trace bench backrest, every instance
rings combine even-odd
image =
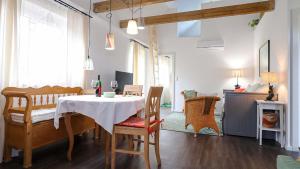
[[[44,109],[55,108],[59,97],[66,96],[75,95],[79,95],[83,94],[83,89],[79,87],[69,88],[71,87],[65,87],[55,86],[53,87],[47,86],[39,88],[24,88],[8,87],[4,89],[1,93],[5,96],[6,100],[5,107],[3,114],[6,121],[7,122],[11,121],[10,113],[24,114],[24,123],[31,123],[31,111],[38,109]]]

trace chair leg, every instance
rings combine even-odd
[[[110,133],[106,132],[104,133],[106,133],[105,136],[105,168],[108,169],[109,167],[109,159],[110,161],[109,155],[111,146],[110,145],[111,141],[111,137]]]
[[[145,163],[145,167],[146,169],[150,169],[150,165],[149,154],[149,134],[146,134],[144,137],[144,153]]]
[[[216,123],[212,126],[212,130],[213,128],[218,135],[219,137],[220,135],[220,131],[217,124]]]
[[[31,130],[25,137],[24,153],[23,166],[24,168],[28,168],[32,166],[32,139]]]
[[[115,151],[116,147],[116,135],[114,132],[112,135],[111,151],[111,169],[115,169],[116,153]]]
[[[12,148],[5,143],[4,152],[4,162],[8,162],[11,161],[12,158],[11,157]]]
[[[159,130],[155,132],[155,150],[157,162],[158,166],[161,166],[160,149],[159,144],[159,138],[160,140],[159,136],[160,136]]]

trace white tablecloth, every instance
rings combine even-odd
[[[59,119],[63,113],[74,112],[82,114],[94,119],[96,123],[103,127],[104,129],[110,133],[112,133],[113,125],[121,122],[126,120],[131,116],[137,113],[138,110],[144,109],[145,100],[143,97],[137,96],[125,97],[121,96],[117,96],[114,98],[110,98],[98,97],[91,95],[83,95],[79,96],[72,96],[60,97],[57,104],[57,107],[54,118],[54,125],[58,130],[59,126]]]

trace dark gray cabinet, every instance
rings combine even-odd
[[[224,107],[224,117],[223,121],[224,133],[228,135],[244,136],[249,137],[256,137],[257,111],[257,107],[256,100],[264,100],[267,96],[267,94],[259,93],[248,93],[246,92],[242,93],[238,93],[230,91],[224,91],[225,102]],[[272,139],[274,138],[274,134],[265,132],[263,135],[264,138]]]

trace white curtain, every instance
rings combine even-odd
[[[19,46],[19,53],[16,58],[14,64],[16,68],[10,85],[24,87],[29,86],[38,87],[46,85],[75,86],[83,86],[83,79],[84,73],[83,69],[86,52],[86,34],[87,18],[77,13],[57,4],[47,0],[42,1],[38,0],[23,0],[22,5],[22,12],[20,17]]]
[[[148,54],[149,53],[149,49],[142,45],[136,42],[132,41],[131,44],[133,59],[133,74],[134,84],[141,85],[143,85],[143,93],[147,93],[151,84],[152,81],[153,83],[153,80],[151,80],[153,76],[151,76],[152,72],[153,71],[149,71],[149,67],[151,67],[151,65],[150,58]]]
[[[0,91],[7,86],[28,87],[40,87],[45,85],[76,86],[83,86],[84,74],[84,60],[87,52],[88,18],[82,15],[55,3],[51,0],[0,0]],[[0,94],[0,163],[2,162],[3,156],[4,130],[3,109],[5,101],[4,97]]]
[[[18,22],[20,14],[20,8],[21,0],[1,0],[0,3],[0,90],[9,85],[11,78],[12,70],[12,64],[14,56],[17,54],[17,42]],[[0,152],[0,164],[3,158],[4,136],[4,121],[2,112],[4,107],[5,99],[1,94],[0,97]]]

